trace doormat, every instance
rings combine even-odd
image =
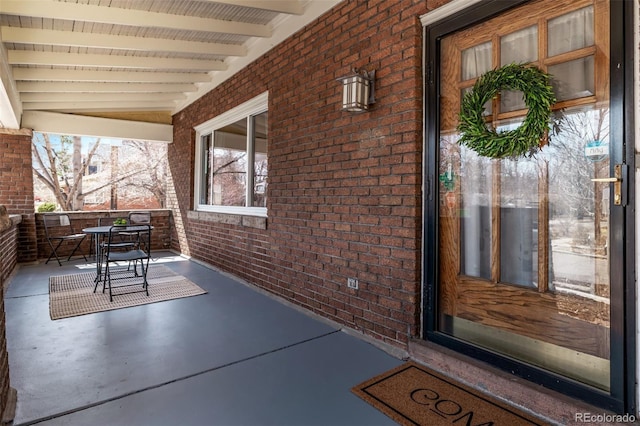
[[[155,265],[148,268],[147,278],[149,286],[149,296],[142,292],[117,295],[117,289],[113,289],[114,295],[112,303],[109,298],[108,289],[103,293],[101,283],[94,294],[93,290],[95,285],[94,279],[97,273],[93,272],[56,276],[51,276],[49,280],[50,310],[50,316],[52,320],[123,308],[187,297],[206,294],[207,292],[186,278],[177,274],[163,265]]]
[[[428,426],[451,425],[478,425],[509,426],[534,425],[547,426],[547,423],[488,396],[482,394],[465,385],[416,363],[409,362],[360,384],[352,389],[355,394],[402,425],[421,425]]]

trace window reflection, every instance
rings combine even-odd
[[[609,298],[608,260],[609,184],[592,182],[592,178],[609,176],[609,155],[588,157],[584,154],[587,145],[597,144],[607,150],[609,145],[609,109],[575,109],[565,113],[561,121],[562,130],[544,150],[544,157],[549,164],[549,226],[551,253],[550,257],[549,288],[553,291],[578,295],[587,298]],[[608,325],[608,309],[605,317],[599,319]]]
[[[267,181],[267,134],[268,112],[265,112],[253,117],[254,139],[253,186],[253,207],[266,207]]]
[[[246,118],[215,131],[213,138],[213,155],[212,178],[213,204],[225,206],[245,206],[246,181],[247,139]]]
[[[548,67],[548,71],[552,78],[552,83],[556,96],[558,100],[566,100],[595,95],[594,82],[594,56],[587,57],[575,60]]]
[[[470,149],[462,148],[461,153],[461,174],[460,178],[462,203],[461,216],[461,274],[483,278],[487,280],[491,279],[491,203],[492,189],[491,160],[486,157],[480,156]]]
[[[500,282],[530,287],[537,287],[538,277],[538,183],[539,178],[536,163],[529,159],[520,159],[516,161],[506,159],[501,161],[500,226]]]

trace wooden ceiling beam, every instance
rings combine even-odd
[[[8,62],[12,65],[33,65],[66,66],[100,67],[105,68],[122,68],[166,70],[212,71],[225,71],[227,67],[223,61],[176,58],[165,58],[141,56],[106,55],[51,52],[16,50],[9,50],[8,55]]]
[[[201,54],[231,56],[244,56],[248,53],[245,46],[229,44],[199,42],[180,40],[102,34],[88,33],[73,31],[63,31],[43,29],[23,28],[4,26],[0,28],[3,42],[10,42],[23,44],[46,45],[124,50],[147,52],[165,52],[187,54]]]
[[[69,20],[140,27],[166,28],[187,31],[197,31],[236,34],[252,37],[271,37],[271,28],[265,25],[251,24],[242,22],[213,19],[153,12],[131,9],[126,9],[85,4],[60,2],[52,0],[41,0],[37,2],[20,0],[2,0],[2,14],[43,18]]]
[[[163,72],[141,71],[115,71],[54,69],[13,67],[13,76],[16,81],[71,81],[94,82],[130,82],[153,83],[205,83],[211,81],[211,76],[203,72]]]
[[[195,92],[197,88],[196,84],[166,83],[128,83],[120,82],[116,83],[106,82],[95,83],[89,82],[73,82],[69,81],[65,82],[29,81],[18,81],[16,85],[19,92],[24,93],[36,92],[51,93],[81,93],[85,92],[98,93],[118,92],[123,93],[160,93]]]
[[[303,15],[303,8],[301,4],[298,0],[271,0],[267,1],[263,0],[205,0],[212,2],[231,5],[264,10],[280,13],[295,15]]]

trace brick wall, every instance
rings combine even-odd
[[[421,82],[422,40],[419,16],[428,10],[425,1],[345,1],[175,116],[174,143],[169,146],[170,169],[174,186],[169,200],[175,211],[176,230],[175,249],[231,272],[252,283],[333,320],[395,345],[404,345],[409,335],[419,334],[421,214],[422,102]],[[263,225],[192,212],[195,126],[269,90],[269,161],[268,218]],[[336,78],[350,73],[353,68],[376,70],[376,103],[369,113],[353,114],[341,111],[341,87]],[[358,278],[360,288],[354,291],[346,286],[348,277]]]
[[[20,216],[16,215],[12,217],[13,226],[11,228],[0,233],[0,284],[8,283],[8,277],[12,274],[18,263],[18,245],[19,225],[21,220]]]
[[[34,196],[31,147],[32,131],[27,129],[17,130],[0,129],[0,204],[5,205],[9,214],[17,214],[22,216],[22,221],[18,229],[18,242],[20,249],[18,255],[18,262],[27,262],[35,260],[37,255],[34,210]]]
[[[4,422],[12,419],[15,408],[15,391],[10,386],[9,362],[6,341],[6,322],[4,304],[4,295],[5,287],[9,277],[14,271],[17,266],[18,241],[20,217],[16,215],[11,218],[13,223],[10,228],[0,232],[0,421]]]

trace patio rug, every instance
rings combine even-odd
[[[549,425],[544,422],[488,396],[482,394],[465,385],[416,363],[409,362],[373,378],[353,388],[354,393],[401,425],[423,425],[427,426],[452,425],[501,425],[508,426],[531,425]]]
[[[149,297],[143,292],[117,295],[117,289],[113,288],[114,297],[111,303],[109,299],[108,289],[103,293],[101,284],[99,284],[97,291],[93,293],[95,272],[56,276],[51,276],[49,282],[50,308],[50,316],[52,320],[129,307],[203,294],[207,292],[186,278],[161,265],[149,266],[147,277],[149,285]],[[120,284],[127,284],[127,280],[119,280]]]

